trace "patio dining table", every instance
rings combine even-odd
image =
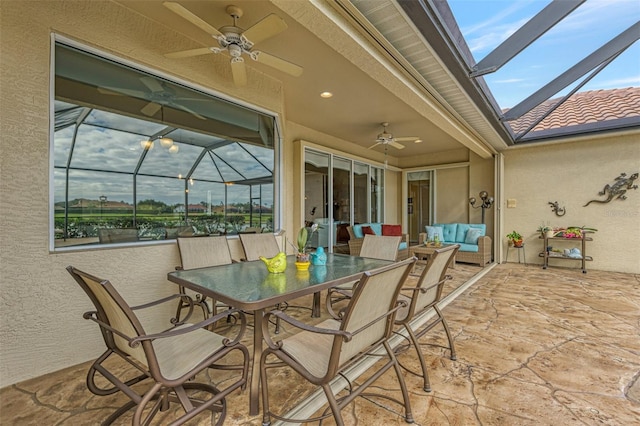
[[[314,294],[314,304],[318,310],[320,292],[334,286],[357,281],[363,272],[391,264],[391,261],[337,254],[328,254],[326,266],[312,265],[306,273],[295,269],[295,255],[287,256],[287,267],[284,273],[277,274],[269,273],[262,261],[242,262],[219,266],[168,272],[168,280],[234,307],[255,314],[255,321],[253,341],[253,354],[251,364],[249,398],[249,415],[257,415],[259,411],[260,360],[263,350],[263,338],[262,329],[259,325],[265,310],[279,303],[290,301],[305,295]]]

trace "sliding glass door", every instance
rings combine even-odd
[[[379,222],[383,221],[384,185],[384,169],[341,156],[306,148],[304,168],[305,172],[305,181],[304,218],[306,227],[316,223],[319,227],[318,232],[312,236],[311,247],[324,247],[330,252],[349,253],[348,245],[349,235],[346,227],[356,223]]]

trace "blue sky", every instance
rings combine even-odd
[[[498,71],[484,76],[501,108],[512,107],[568,69],[610,40],[640,20],[640,0],[587,0],[559,24],[537,40]],[[548,4],[548,0],[449,0],[450,6],[477,63],[510,35]],[[640,87],[640,42],[636,42],[579,91],[632,87]],[[560,95],[569,90],[572,86],[558,94]]]

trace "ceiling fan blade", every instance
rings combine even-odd
[[[103,87],[98,87],[97,89],[99,93],[110,95],[124,96],[128,96],[145,99],[147,95],[147,93],[140,91],[121,88]]]
[[[288,27],[284,20],[276,14],[270,14],[245,31],[242,35],[255,45],[282,32],[288,28]]]
[[[393,139],[397,142],[413,142],[419,139],[418,137],[398,137]]]
[[[184,111],[194,116],[199,119],[204,120],[206,120],[206,118],[194,111],[189,108],[182,105],[174,104],[170,105]]]
[[[247,80],[246,69],[244,61],[242,58],[233,58],[231,61],[231,68],[234,84],[237,86],[244,86],[247,84]]]
[[[217,29],[206,22],[179,4],[174,2],[167,2],[169,1],[163,3],[163,5],[175,13],[203,30],[215,38],[223,35]]]
[[[389,145],[397,149],[404,149],[405,147],[405,146],[400,144],[396,142],[390,142]]]
[[[145,77],[140,77],[140,81],[146,86],[153,92],[164,92],[165,90],[161,83],[157,80],[153,78],[148,76],[143,76]]]
[[[207,48],[199,48],[187,50],[168,53],[163,55],[167,58],[182,58],[191,57],[208,54],[213,53],[210,48],[206,47]]]
[[[370,146],[368,149],[371,149],[377,146],[383,144],[380,142],[376,142],[375,144]]]
[[[297,77],[301,75],[303,71],[303,68],[297,65],[261,51],[255,51],[251,53],[256,54],[256,61],[272,67],[291,75]]]
[[[162,105],[153,102],[149,102],[147,105],[140,110],[142,113],[150,117],[156,114],[162,107]]]

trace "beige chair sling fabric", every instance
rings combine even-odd
[[[270,411],[268,391],[268,370],[281,364],[267,361],[268,357],[275,356],[292,368],[308,381],[323,388],[336,423],[343,425],[341,410],[387,370],[394,367],[404,402],[395,401],[404,406],[406,422],[413,422],[408,395],[399,365],[388,342],[393,328],[393,319],[397,310],[397,296],[416,259],[409,259],[382,268],[364,273],[356,286],[341,321],[329,319],[315,326],[307,326],[279,311],[268,313],[263,320],[262,326],[268,346],[261,358],[261,370],[263,409],[263,425],[269,425],[272,417],[282,419]],[[389,360],[373,374],[371,378],[352,390],[350,394],[338,401],[331,391],[330,382],[352,364],[373,350],[382,346]],[[286,338],[276,344],[271,339],[268,332],[268,321],[270,316],[276,316],[302,330]],[[287,419],[292,422],[313,421],[320,420],[316,419]]]
[[[396,261],[398,254],[398,248],[402,238],[401,236],[381,236],[365,234],[362,246],[359,256],[378,259]],[[354,283],[348,283],[328,290],[326,301],[326,305],[329,312],[332,316],[336,316],[332,308],[333,304],[344,299],[351,297],[351,289]]]
[[[398,299],[406,302],[406,306],[400,309],[396,317],[396,324],[402,325],[409,335],[410,343],[415,348],[421,367],[424,384],[423,388],[427,392],[431,391],[426,365],[418,340],[436,325],[442,323],[448,339],[452,360],[456,359],[454,343],[448,325],[437,304],[440,300],[445,282],[452,277],[447,274],[447,269],[458,252],[459,245],[452,245],[437,250],[431,255],[415,286],[410,288],[404,288]],[[415,316],[432,309],[435,313],[435,319],[427,323],[415,331],[411,327],[410,323]]]
[[[364,257],[386,260],[396,260],[398,255],[398,250],[402,237],[400,236],[385,236],[371,235],[367,234],[365,236],[359,256]]]
[[[235,311],[240,317],[240,328],[236,337],[222,336],[203,329],[223,317],[215,316],[197,324],[177,323],[160,333],[147,334],[142,324],[134,312],[142,312],[147,309],[186,296],[178,294],[136,307],[130,307],[109,281],[100,279],[70,266],[68,271],[92,301],[96,310],[85,313],[83,317],[99,324],[107,350],[90,366],[86,383],[91,392],[100,396],[110,395],[121,391],[132,400],[114,413],[101,424],[110,424],[131,408],[136,407],[132,421],[133,425],[150,424],[159,409],[173,402],[180,402],[185,412],[171,424],[181,425],[206,409],[219,413],[223,421],[226,413],[224,398],[233,391],[245,386],[247,380],[249,357],[247,348],[239,342],[247,325],[242,313]],[[217,389],[207,384],[194,382],[193,378],[201,371],[210,367],[234,350],[239,351],[244,356],[241,366],[230,366],[229,369],[241,370],[240,379],[224,381],[225,387]],[[123,382],[119,377],[122,373],[121,369],[109,370],[113,363],[104,363],[110,356],[119,356],[142,373],[132,379],[129,371],[127,381]],[[145,380],[154,381],[153,385],[134,388],[130,386]],[[196,400],[185,391],[194,389],[198,391]],[[105,379],[112,383],[112,388],[104,388]],[[100,379],[96,382],[96,373],[100,373]],[[204,401],[204,393],[211,396]]]
[[[232,260],[226,236],[213,236],[211,237],[181,237],[177,238],[177,242],[181,260],[181,269],[188,270],[198,268],[231,264]],[[197,293],[187,289],[179,285],[180,292],[189,296],[193,299],[196,304],[200,306],[203,311],[204,318],[217,314],[217,308],[226,306]],[[181,301],[178,307],[176,317],[180,319],[181,311],[185,307],[185,303]]]
[[[250,261],[258,260],[261,255],[268,258],[276,256],[281,250],[277,242],[275,235],[271,233],[262,233],[260,234],[240,234],[239,237],[241,241],[245,255],[245,260]]]

